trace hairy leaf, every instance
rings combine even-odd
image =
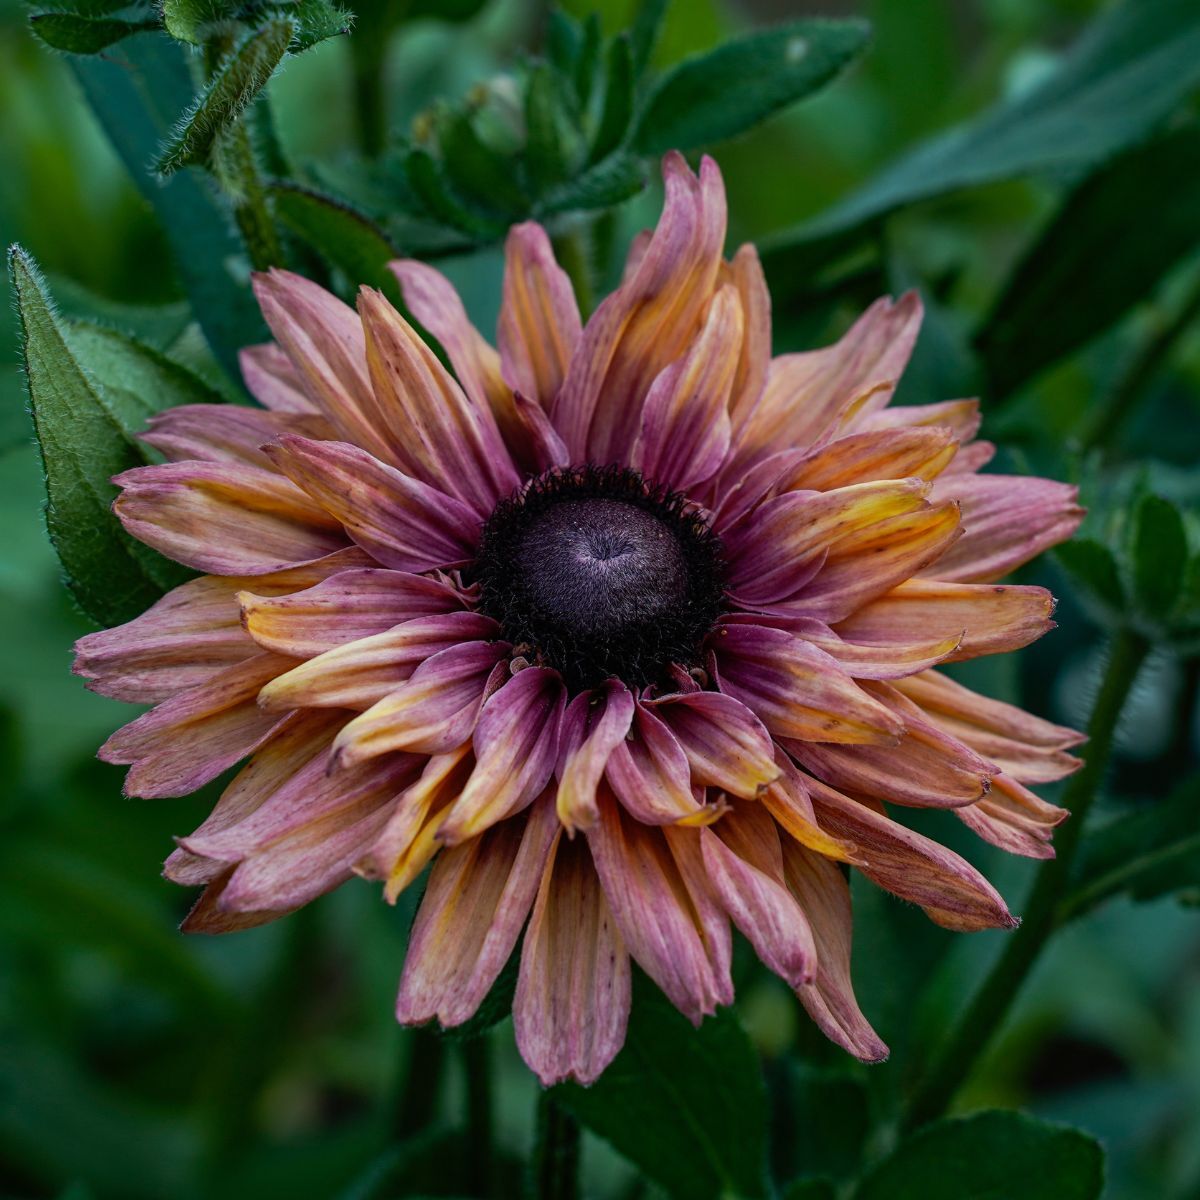
[[[638,122],[632,143],[643,154],[660,154],[671,148],[686,150],[736,136],[823,86],[860,53],[868,41],[868,28],[864,22],[808,19],[749,34],[722,44],[710,52],[686,60],[667,73],[654,90]]]
[[[135,33],[157,29],[160,24],[155,20],[124,20],[110,17],[81,15],[73,12],[46,11],[30,14],[30,29],[44,42],[53,48],[64,52],[83,55],[96,54],[113,44]]]

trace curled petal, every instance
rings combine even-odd
[[[404,1024],[422,1024],[435,1018],[446,1028],[462,1024],[475,1013],[513,952],[532,905],[558,830],[549,801],[533,805],[527,817],[502,822],[470,842],[446,849],[435,862],[410,935],[396,1006],[397,1020]]]
[[[776,488],[782,492],[805,489],[824,492],[873,481],[915,478],[929,481],[941,474],[955,457],[958,447],[953,431],[944,425],[851,434],[834,440],[806,456],[793,469],[782,476]]]
[[[410,678],[345,726],[337,741],[335,764],[350,764],[400,749],[432,754],[444,753],[471,739],[484,700],[504,682],[510,646],[504,642],[467,641],[449,647],[429,657],[417,667]]]
[[[858,869],[875,883],[898,896],[921,906],[936,923],[953,930],[970,931],[993,927],[1012,928],[1017,924],[998,894],[984,878],[960,856],[815,779],[807,777],[806,784],[822,826],[854,843],[858,849]]]
[[[389,415],[393,460],[407,474],[439,489],[447,490],[482,517],[489,514],[498,499],[516,488],[518,477],[486,400],[471,401],[428,347],[381,293],[365,288],[359,294],[359,308],[365,330],[367,360],[374,391]]]
[[[686,694],[676,693],[646,703],[666,725],[686,754],[694,784],[716,787],[738,797],[753,799],[778,775],[770,735],[752,710],[733,697],[717,692],[698,691]]]
[[[827,858],[849,862],[855,862],[855,848],[853,844],[833,836],[820,827],[802,774],[782,748],[776,748],[776,760],[780,770],[779,776],[768,788],[762,799],[764,807],[787,834],[798,843]]]
[[[717,660],[720,691],[736,698],[757,715],[773,735],[823,742],[894,744],[904,731],[904,723],[896,714],[862,689],[829,654],[783,630],[750,624],[722,623],[708,642]]]
[[[728,452],[731,428],[729,407],[743,334],[743,317],[735,288],[726,284],[714,296],[701,331],[684,356],[664,369],[649,389],[642,412],[640,435],[633,449],[633,466],[654,480],[678,490],[690,489],[714,475]]]
[[[571,1078],[584,1085],[594,1082],[617,1054],[624,1041],[631,1000],[631,976],[628,954],[583,839],[571,841],[559,837],[544,873],[523,946],[514,1009],[514,1030],[519,1051],[545,1087]]]
[[[279,676],[261,692],[260,703],[268,712],[303,706],[367,709],[396,689],[426,659],[460,643],[498,636],[499,626],[483,614],[463,611],[413,619],[381,634],[374,635],[331,649]]]
[[[938,580],[984,582],[999,578],[1074,534],[1086,511],[1077,504],[1077,488],[1047,479],[991,475],[955,474],[947,476],[935,486],[934,497],[961,503],[963,539],[932,565],[927,573]]]
[[[275,472],[243,464],[188,462],[130,469],[113,479],[123,490],[114,503],[114,511],[130,534],[175,560],[200,571],[221,575],[257,575],[281,570],[326,556],[348,544],[339,522],[311,501],[301,490]]]
[[[700,831],[704,862],[713,887],[734,923],[750,941],[763,962],[795,989],[811,983],[816,973],[816,948],[806,916],[784,883],[782,852],[774,821],[759,805],[737,805],[721,821]]]
[[[847,432],[869,432],[887,430],[917,429],[939,426],[949,429],[957,442],[966,445],[978,433],[981,423],[980,405],[978,399],[958,399],[923,405],[907,405],[878,408],[856,413],[847,426]]]
[[[699,804],[693,793],[689,760],[678,740],[667,726],[650,708],[640,702],[636,705],[629,737],[617,744],[608,758],[605,772],[607,780],[618,800],[635,819],[645,824],[693,823],[714,818],[722,811],[716,807]]]
[[[805,848],[785,842],[783,848],[784,868],[787,885],[808,917],[816,944],[817,972],[812,985],[800,989],[797,993],[812,1019],[830,1039],[864,1062],[881,1062],[888,1056],[888,1049],[863,1015],[854,994],[850,971],[852,918],[849,888],[836,864]]]
[[[517,673],[484,703],[474,734],[476,767],[438,834],[448,846],[474,836],[491,825],[524,808],[539,795],[551,778],[558,757],[559,727],[567,694],[558,673],[545,668],[530,667]]]
[[[1042,587],[946,583],[916,578],[903,582],[857,609],[833,627],[840,638],[857,645],[878,647],[881,652],[929,637],[960,637],[960,643],[947,660],[957,661],[1024,647],[1052,628],[1053,596]]]
[[[769,292],[756,248],[749,242],[739,248],[730,262],[722,265],[719,280],[733,285],[737,292],[744,319],[744,334],[731,393],[730,416],[735,427],[739,427],[749,418],[763,391],[769,371],[771,355],[771,308]]]
[[[729,989],[712,959],[704,927],[697,925],[689,889],[672,854],[664,829],[644,826],[628,817],[610,797],[600,807],[601,817],[586,836],[604,892],[631,955],[684,1015],[698,1025],[703,1016],[713,1013],[719,1003],[727,1003]],[[696,834],[696,830],[680,830],[678,834]]]
[[[291,660],[260,653],[214,674],[209,680],[174,696],[113,734],[100,749],[99,756],[104,762],[132,764],[125,783],[126,794],[150,798],[185,795],[199,788],[261,746],[281,725],[281,714],[262,712],[255,700],[260,687],[291,665]]]
[[[558,787],[556,804],[558,817],[565,829],[573,835],[576,829],[590,827],[598,817],[597,790],[609,759],[617,747],[623,745],[630,728],[634,712],[634,696],[620,681],[612,679],[596,690],[579,693],[565,709],[559,739]]]
[[[896,690],[923,709],[937,725],[995,763],[1005,773],[1024,784],[1056,781],[1080,768],[1080,760],[1065,750],[1085,740],[1084,736],[1071,729],[1056,725],[1012,705],[982,696],[933,670],[896,682]]]
[[[1031,858],[1044,859],[1055,857],[1051,841],[1054,829],[1070,815],[1068,810],[1043,801],[1027,788],[1008,776],[1000,775],[994,778],[988,795],[974,804],[954,810],[958,818],[984,840],[1008,852]]]
[[[883,529],[889,520],[929,511],[924,498],[930,486],[922,480],[912,479],[858,484],[827,493],[790,492],[763,503],[729,538],[729,589],[748,607],[786,600],[801,590],[811,577],[805,566],[821,552],[836,553],[853,540],[860,541]]]
[[[548,235],[539,224],[528,222],[512,227],[506,240],[503,294],[497,332],[502,375],[512,391],[529,397],[548,410],[562,384],[581,333],[581,320],[570,279],[556,263]]]
[[[317,442],[288,435],[271,448],[272,459],[281,470],[339,522],[358,544],[387,567],[417,572],[462,565],[471,560],[481,525],[479,517],[456,499],[389,466],[359,448],[342,442]]]
[[[716,163],[705,157],[697,179],[678,152],[664,158],[665,204],[658,227],[619,289],[600,305],[585,328],[552,411],[554,422],[575,461],[624,462],[639,426],[641,406],[652,381],[666,365],[679,357],[692,339],[718,276],[726,224],[725,192]]]
[[[260,647],[297,658],[311,658],[340,645],[383,632],[412,619],[463,610],[462,594],[445,580],[405,572],[368,568],[345,571],[310,588],[272,597],[249,591],[237,593],[245,630]]]
[[[233,867],[225,867],[211,879],[203,880],[207,885],[180,926],[180,931],[187,934],[221,934],[240,931],[264,925],[289,914],[293,909],[248,911],[227,911],[220,906],[221,897],[233,873]]]

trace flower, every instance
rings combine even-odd
[[[379,291],[361,290],[357,313],[311,282],[277,270],[254,279],[275,342],[243,352],[245,383],[264,407],[184,406],[156,416],[144,440],[168,460],[121,474],[116,512],[131,535],[205,575],[173,590],[134,622],[81,639],[75,669],[101,694],[155,706],[109,738],[100,757],[129,766],[129,795],[183,796],[246,759],[208,818],[166,861],[168,878],[205,888],[183,929],[210,932],[247,928],[289,912],[356,875],[381,880],[390,901],[433,864],[411,937],[396,1009],[401,1022],[458,1025],[472,1016],[514,951],[520,955],[514,1010],[518,1048],[543,1082],[596,1079],[623,1044],[633,959],[693,1023],[732,1001],[731,926],[739,929],[832,1040],[866,1061],[887,1055],[851,989],[848,864],[953,930],[1013,925],[1003,899],[966,860],[896,820],[896,807],[946,808],[983,839],[1023,856],[1049,857],[1051,829],[1067,815],[1028,790],[1072,772],[1078,735],[954,683],[938,665],[1024,646],[1052,627],[1048,592],[993,582],[1073,531],[1081,516],[1072,488],[1050,481],[979,474],[993,448],[978,440],[975,400],[887,408],[919,329],[918,297],[877,301],[835,346],[771,359],[769,298],[753,246],[724,261],[725,195],[716,164],[667,156],[661,223],[633,243],[622,283],[585,325],[541,227],[519,225],[508,236],[497,353],[471,325],[449,281],[421,262],[393,263],[408,308],[443,348],[454,375]]]

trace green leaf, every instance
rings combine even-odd
[[[1131,533],[1131,561],[1134,597],[1139,607],[1151,618],[1162,618],[1168,616],[1178,601],[1184,582],[1188,559],[1187,536],[1182,516],[1175,504],[1152,494],[1142,496],[1134,512]]]
[[[282,18],[292,17],[298,22],[298,29],[291,49],[293,53],[306,50],[328,39],[349,33],[353,22],[353,15],[327,0],[298,0],[294,3],[284,2],[272,7],[271,11]]]
[[[1146,296],[1200,241],[1200,127],[1190,125],[1128,152],[1099,170],[1067,196],[1060,209],[1011,274],[977,340],[996,390],[1009,391],[1042,368],[1083,346]]]
[[[1200,777],[1196,774],[1175,789],[1170,796],[1113,820],[1088,834],[1076,869],[1071,890],[1060,909],[1063,920],[1076,917],[1115,895],[1125,892],[1138,900],[1150,900],[1179,891],[1200,888]]]
[[[66,574],[68,586],[83,610],[100,624],[113,625],[132,618],[158,599],[164,590],[149,565],[156,556],[127,536],[110,508],[116,493],[110,477],[145,462],[105,401],[100,385],[86,370],[69,343],[33,260],[17,246],[8,254],[12,284],[17,303],[25,368],[36,433],[46,474],[48,532]]]
[[[224,397],[186,368],[160,352],[114,329],[87,322],[67,322],[63,331],[70,350],[101,388],[105,406],[129,439],[143,431],[149,418],[165,409],[186,404],[222,404]]]
[[[486,241],[499,236],[503,232],[504,224],[479,215],[463,204],[450,188],[440,165],[427,150],[418,148],[410,151],[404,161],[405,177],[416,197],[432,219],[444,225],[467,234],[474,240]]]
[[[625,139],[632,119],[634,102],[634,81],[632,55],[628,34],[621,34],[610,43],[606,63],[604,100],[600,119],[591,146],[590,161],[595,162],[602,160],[619,147]]]
[[[765,1193],[766,1098],[756,1053],[731,1011],[723,1010],[695,1030],[640,973],[635,979],[634,1002],[625,1047],[599,1080],[588,1089],[569,1084],[558,1087],[554,1096],[588,1128],[608,1141],[649,1177],[674,1194],[696,1199],[723,1196],[763,1197]]]
[[[580,111],[586,110],[595,87],[603,40],[599,14],[593,11],[589,13],[582,27],[582,36],[573,74],[574,89]]]
[[[1003,102],[971,121],[951,129],[916,147],[831,209],[799,227],[768,240],[764,247],[764,262],[778,294],[794,294],[801,285],[796,271],[811,268],[814,258],[836,248],[899,208],[961,189],[1042,172],[1081,171],[1144,139],[1200,85],[1200,8],[1191,0],[1125,0],[1093,23],[1048,79],[1017,97]]]
[[[543,200],[540,211],[546,215],[576,210],[587,211],[612,207],[636,195],[645,188],[648,176],[644,161],[627,154],[615,154],[566,183],[547,192]]]
[[[657,46],[661,33],[670,0],[640,0],[630,32],[632,67],[636,79],[644,73]]]
[[[399,253],[381,229],[366,216],[345,202],[316,190],[288,182],[275,182],[270,189],[277,217],[295,233],[344,273],[352,285],[368,284],[394,295],[396,288],[395,279],[386,268],[389,261],[399,257]]]
[[[637,125],[632,144],[642,153],[656,155],[673,148],[686,150],[736,136],[825,85],[862,51],[868,40],[869,30],[864,22],[808,19],[749,34],[722,44],[710,52],[685,60],[666,74],[653,91]]]
[[[842,1072],[819,1069],[789,1058],[775,1065],[783,1077],[780,1083],[781,1110],[787,1124],[780,1124],[780,1113],[775,1114],[776,1144],[773,1151],[773,1163],[781,1174],[841,1179],[854,1177],[859,1171],[865,1144],[870,1128],[869,1098],[864,1083]]]
[[[484,143],[475,129],[470,116],[464,112],[451,112],[439,128],[439,143],[446,177],[458,193],[480,207],[508,218],[518,218],[529,213],[529,200],[516,180],[512,162]]]
[[[229,264],[244,256],[244,249],[226,213],[200,181],[184,173],[164,183],[147,169],[166,131],[192,97],[184,50],[166,37],[138,36],[100,57],[71,59],[71,64],[92,108],[145,201],[153,208],[167,235],[175,265],[197,321],[217,359],[232,378],[240,378],[237,357],[239,347],[266,339],[266,328],[248,287],[234,276]]]
[[[1110,612],[1122,613],[1127,602],[1116,559],[1111,550],[1101,542],[1085,538],[1076,538],[1054,549],[1054,556],[1074,582],[1093,598],[1103,604]]]
[[[867,1175],[855,1194],[855,1200],[999,1200],[1099,1200],[1104,1184],[1103,1152],[1096,1141],[1079,1130],[1044,1122],[1015,1111],[987,1111],[968,1117],[940,1121],[917,1132]]]
[[[197,46],[204,44],[211,26],[217,22],[228,19],[233,7],[218,0],[162,0],[163,23],[168,33],[176,39]]]
[[[207,162],[219,137],[234,123],[267,82],[285,55],[299,28],[298,23],[291,18],[275,18],[245,37],[223,61],[205,88],[168,137],[156,162],[156,169],[165,177],[184,167]]]
[[[570,177],[579,148],[564,106],[564,99],[558,77],[546,63],[535,65],[530,73],[525,96],[525,112],[527,137],[526,154],[531,183],[540,192]]]
[[[84,55],[96,54],[131,34],[160,28],[157,20],[124,20],[107,17],[89,17],[70,12],[47,11],[34,13],[29,17],[31,30],[45,43],[55,49],[69,53]]]

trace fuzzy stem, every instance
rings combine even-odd
[[[1115,730],[1127,699],[1150,645],[1130,629],[1115,633],[1105,676],[1089,721],[1086,765],[1068,783],[1062,802],[1072,813],[1056,839],[1056,857],[1043,863],[1029,898],[1021,926],[1011,935],[1005,949],[914,1094],[902,1123],[907,1130],[917,1128],[943,1113],[993,1037],[1048,940],[1057,927],[1057,910],[1072,870],[1089,811],[1097,795],[1111,754]]]

